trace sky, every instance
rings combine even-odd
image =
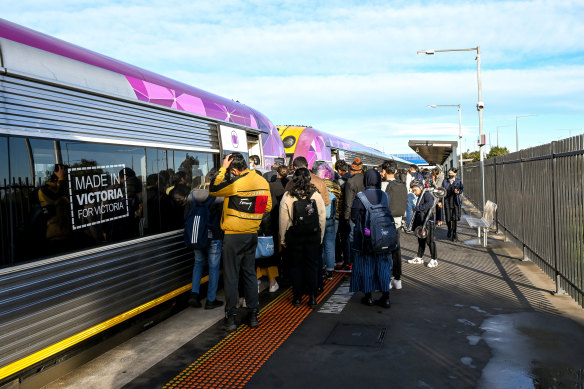
[[[428,105],[461,105],[463,150],[475,151],[479,132],[477,106],[478,96],[476,51],[440,52],[433,55],[417,55],[417,51],[480,48],[484,131],[489,145],[516,149],[516,123],[521,149],[584,133],[584,0],[482,1],[358,1],[194,0],[107,1],[103,0],[20,0],[1,4],[0,17],[92,50],[225,97],[237,100],[262,112],[277,125],[306,125],[353,140],[389,153],[411,153],[407,140],[459,140],[458,107],[427,108]]]

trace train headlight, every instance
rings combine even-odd
[[[288,136],[283,139],[283,144],[285,148],[289,148],[293,146],[295,143],[296,142],[296,138],[293,136]]]

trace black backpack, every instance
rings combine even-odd
[[[293,204],[293,224],[292,226],[294,234],[301,235],[312,235],[320,231],[320,227],[318,211],[315,200],[308,198],[298,198]]]
[[[372,254],[382,254],[391,252],[397,249],[398,245],[397,236],[397,231],[395,226],[393,217],[389,209],[387,195],[385,192],[381,191],[382,195],[382,201],[376,205],[371,204],[363,192],[358,193],[357,197],[363,204],[367,211],[366,213],[365,228],[371,231],[369,236],[363,235],[366,240],[370,238],[370,245],[364,243],[363,247],[371,250]]]

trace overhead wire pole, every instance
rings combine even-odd
[[[435,50],[417,51],[418,55],[422,54],[431,55],[440,52],[467,51],[476,51],[477,69],[478,95],[478,100],[477,107],[479,118],[479,142],[480,170],[481,192],[481,209],[484,210],[485,200],[484,162],[484,154],[485,138],[483,132],[483,124],[482,111],[484,107],[484,103],[482,99],[481,63],[480,54],[480,45],[474,48],[458,49]]]
[[[463,155],[462,138],[461,117],[461,104],[457,104],[455,105],[428,105],[427,107],[433,108],[440,107],[458,107],[459,125],[459,149],[460,153],[459,162],[460,175],[460,179],[463,180]]]

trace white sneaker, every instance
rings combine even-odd
[[[269,287],[269,292],[272,293],[277,292],[275,291],[279,290],[279,286],[277,282],[275,284]]]
[[[427,265],[427,267],[431,267],[431,268],[439,266],[438,265],[438,261],[436,259],[432,259]]]
[[[402,289],[402,284],[401,280],[392,279],[390,284],[390,288],[398,289]]]
[[[407,262],[411,264],[422,264],[424,263],[423,259],[419,257],[415,257],[415,258],[408,260]]]

